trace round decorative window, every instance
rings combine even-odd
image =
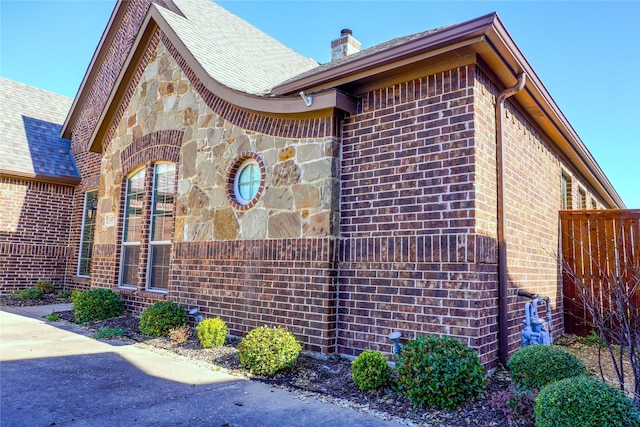
[[[264,168],[258,155],[254,153],[247,153],[238,157],[235,162],[229,173],[228,182],[228,195],[230,200],[235,207],[241,209],[248,209],[254,205],[261,193],[262,187],[264,183]]]

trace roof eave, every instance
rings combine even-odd
[[[326,89],[343,85],[403,66],[467,46],[472,47],[491,69],[504,87],[509,87],[515,84],[517,75],[524,70],[528,76],[525,89],[515,97],[536,122],[544,129],[583,176],[611,208],[625,208],[624,203],[598,164],[553,99],[510,35],[497,15],[493,13],[464,23],[445,28],[379,52],[339,64],[334,67],[283,84],[274,88],[272,92],[282,95],[310,89]]]
[[[604,200],[613,208],[624,209],[626,205],[621,198],[599,165],[546,88],[511,37],[500,19],[496,17],[494,24],[487,30],[487,41],[502,60],[509,76],[508,80],[502,81],[506,88],[515,84],[517,74],[524,71],[527,75],[525,90],[514,96],[528,112],[552,137],[556,133],[554,141],[563,152],[572,162],[582,175]]]
[[[99,65],[103,60],[106,55],[111,42],[126,11],[126,2],[122,0],[117,0],[117,2],[92,58],[67,116],[61,130],[61,137],[65,139],[71,139],[71,135],[74,125],[89,94],[91,84],[99,72]],[[167,8],[177,14],[183,16],[182,12],[179,10],[172,0],[166,0],[165,3]]]
[[[81,178],[72,176],[60,175],[62,176],[51,176],[39,174],[15,171],[0,169],[0,177],[4,177],[17,179],[21,179],[29,181],[41,182],[75,187],[81,182]]]
[[[463,23],[457,24],[392,47],[362,57],[352,61],[347,61],[317,73],[308,75],[292,81],[286,82],[272,89],[272,93],[279,95],[291,94],[310,87],[319,87],[334,82],[339,79],[343,79],[360,74],[370,69],[380,73],[380,68],[388,64],[394,67],[401,65],[404,59],[411,58],[414,62],[419,55],[423,59],[424,53],[430,52],[433,56],[443,52],[435,52],[440,48],[447,50],[459,49],[458,43],[469,44],[477,42],[482,35],[492,24],[497,17],[495,12]]]
[[[95,78],[100,69],[96,65],[102,62],[107,52],[107,48],[114,36],[114,33],[117,29],[117,25],[123,18],[126,8],[123,4],[123,0],[118,0],[91,60],[68,114],[62,127],[60,137],[71,140],[73,127],[81,111],[80,110],[89,94],[90,84]]]

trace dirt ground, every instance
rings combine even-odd
[[[381,418],[399,421],[409,425],[422,426],[443,426],[454,427],[471,426],[522,427],[533,426],[532,420],[510,420],[493,401],[495,395],[508,389],[512,383],[508,371],[499,367],[490,378],[486,390],[474,400],[452,411],[437,410],[426,408],[414,408],[409,400],[390,388],[373,392],[361,392],[351,378],[351,361],[335,355],[321,360],[302,353],[295,366],[274,378],[250,377],[254,380],[260,381],[310,397],[332,402],[339,405],[375,415]],[[236,347],[239,340],[229,340],[224,347],[203,349],[195,336],[183,344],[177,344],[167,338],[148,339],[138,332],[138,319],[129,315],[117,318],[89,323],[81,326],[91,332],[97,332],[101,327],[120,328],[125,332],[119,339],[138,343],[156,351],[170,351],[199,363],[212,364],[236,374],[251,377],[240,367]],[[593,376],[600,376],[596,347],[580,343],[575,337],[562,337],[556,341],[585,361]],[[604,363],[605,380],[617,386],[615,373],[609,363]],[[33,305],[10,297],[0,297],[0,305]],[[59,321],[74,322],[73,312],[67,311],[58,313]],[[44,302],[48,304],[66,302],[49,296]],[[608,357],[603,357],[604,362],[608,361]]]

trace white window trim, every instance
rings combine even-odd
[[[78,260],[76,273],[78,277],[86,278],[90,278],[90,275],[85,275],[80,272],[82,260],[82,252],[85,234],[85,224],[87,205],[88,198],[88,194],[93,192],[97,192],[97,189],[90,189],[85,191],[84,196],[82,212],[81,230],[79,250],[78,253]]]
[[[145,281],[145,290],[151,292],[166,294],[169,289],[153,288],[151,286],[152,257],[152,246],[167,246],[171,245],[171,240],[153,241],[153,212],[155,204],[155,197],[157,181],[156,165],[165,162],[159,162],[153,165],[153,178],[151,208],[149,219],[149,250],[147,258],[147,267]],[[175,223],[175,219],[172,214],[172,218]]]
[[[120,239],[121,247],[118,281],[118,287],[124,289],[137,289],[137,284],[124,284],[124,257],[125,253],[124,248],[126,246],[140,246],[142,241],[132,242],[124,242],[127,224],[127,198],[129,194],[130,186],[130,180],[134,175],[143,170],[146,178],[146,169],[143,167],[132,172],[126,180],[125,199],[125,203],[122,221],[123,221],[122,234]]]
[[[147,262],[147,274],[145,280],[145,287],[146,291],[150,292],[154,292],[164,294],[168,293],[168,289],[156,288],[151,288],[151,274],[149,274],[152,269],[152,256],[151,252],[153,246],[170,246],[172,241],[149,241],[149,252]]]

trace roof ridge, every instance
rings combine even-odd
[[[207,0],[174,0],[174,4],[184,14],[184,18],[165,8],[155,6],[160,14],[211,78],[230,88],[255,95],[264,95],[271,92],[272,88],[295,75],[317,67],[317,61],[302,55],[280,41],[214,2]]]

